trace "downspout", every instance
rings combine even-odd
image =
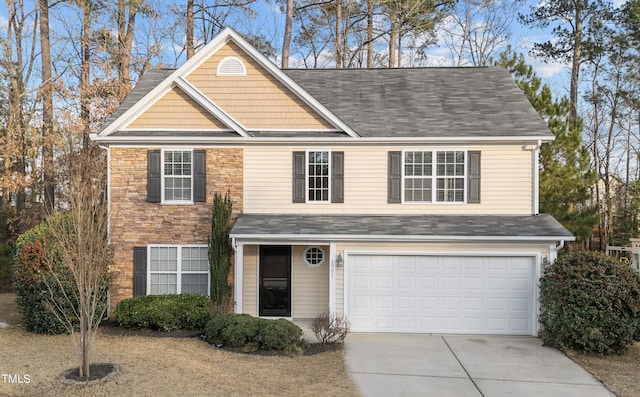
[[[98,147],[106,151],[107,155],[107,190],[106,194],[107,198],[107,241],[110,246],[111,225],[110,221],[111,215],[111,196],[110,191],[111,177],[110,150],[109,146],[98,145]],[[105,320],[109,319],[110,307],[110,292],[107,288],[107,299],[105,313],[104,318]]]
[[[242,298],[241,294],[243,293],[242,286],[243,270],[238,266],[239,260],[239,255],[244,255],[244,253],[239,251],[237,242],[235,237],[231,237],[231,243],[232,249],[234,253],[234,262],[233,266],[234,274],[234,284],[233,288],[234,294],[234,313],[238,314],[242,312]]]
[[[534,148],[532,152],[533,158],[532,160],[533,164],[533,175],[532,198],[533,215],[539,215],[539,156],[541,144],[541,140],[538,140],[537,144]]]

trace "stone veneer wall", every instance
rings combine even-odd
[[[169,205],[146,202],[147,168],[147,149],[112,147],[110,151],[111,181],[110,187],[111,217],[111,246],[115,257],[111,269],[116,274],[110,289],[111,299],[111,316],[118,302],[133,296],[133,248],[150,244],[206,244],[210,231],[212,203],[215,192],[222,194],[229,192],[233,202],[233,221],[241,213],[243,206],[243,150],[235,148],[207,148],[207,202],[190,205]],[[229,279],[232,283],[233,277],[232,273]]]

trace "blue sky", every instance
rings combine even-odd
[[[569,82],[569,66],[552,62],[546,62],[528,55],[528,51],[532,48],[533,43],[546,41],[550,37],[549,32],[522,26],[516,19],[512,25],[513,33],[511,44],[515,49],[525,54],[528,63],[532,65],[539,76],[543,77],[546,83],[553,87],[558,94],[567,95]],[[255,20],[241,19],[231,26],[238,30],[263,34],[280,51],[284,21],[284,16],[280,11],[280,6],[274,1],[259,0],[254,5],[259,14]],[[447,66],[451,64],[447,59],[449,52],[442,44],[442,38],[439,39],[440,45],[431,48],[429,52],[429,65]],[[529,13],[531,8],[539,4],[541,0],[527,0],[521,5],[519,12],[524,13]],[[3,1],[0,5],[0,31],[6,31],[6,6]],[[163,4],[169,3],[162,0],[147,0],[161,9]],[[624,3],[624,0],[614,0],[613,5],[617,7]],[[31,8],[34,0],[25,0],[27,8]],[[51,11],[52,16],[60,10],[58,8]],[[184,0],[175,0],[170,3],[180,3]],[[167,53],[167,59],[174,55],[171,50],[171,54]],[[55,24],[55,17],[51,21]],[[291,64],[296,64],[294,59]]]

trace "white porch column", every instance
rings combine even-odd
[[[234,265],[234,291],[235,313],[238,314],[243,314],[243,275],[244,245],[240,243],[235,246]]]
[[[329,313],[333,315],[336,311],[336,266],[335,262],[336,252],[336,244],[333,242],[331,242],[329,256],[330,260],[329,265],[330,265],[329,280]]]

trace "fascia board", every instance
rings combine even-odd
[[[521,145],[537,143],[539,140],[544,142],[549,141],[548,137],[514,137],[435,137],[431,138],[419,137],[404,137],[400,138],[388,137],[362,137],[356,140],[346,137],[335,138],[319,137],[250,137],[241,141],[247,145],[271,145],[288,144],[292,145],[299,144],[338,144],[343,145],[384,144],[399,146],[410,144],[439,145],[455,144],[459,145],[468,144],[488,144],[492,145],[509,144],[516,144]],[[230,143],[237,144],[240,137],[236,138],[218,137],[174,137],[168,136],[164,137],[150,136],[143,137],[121,136],[109,136],[91,135],[93,140],[101,142],[121,143],[125,144],[132,143],[158,143],[183,142],[208,144],[209,143],[221,144]]]
[[[513,242],[544,242],[567,241],[574,241],[576,236],[477,236],[417,235],[357,235],[341,234],[339,235],[331,234],[235,234],[230,234],[231,238],[245,240],[298,240],[303,241],[307,240],[326,241],[351,241],[374,242],[396,242],[400,241],[415,242],[478,241]]]

